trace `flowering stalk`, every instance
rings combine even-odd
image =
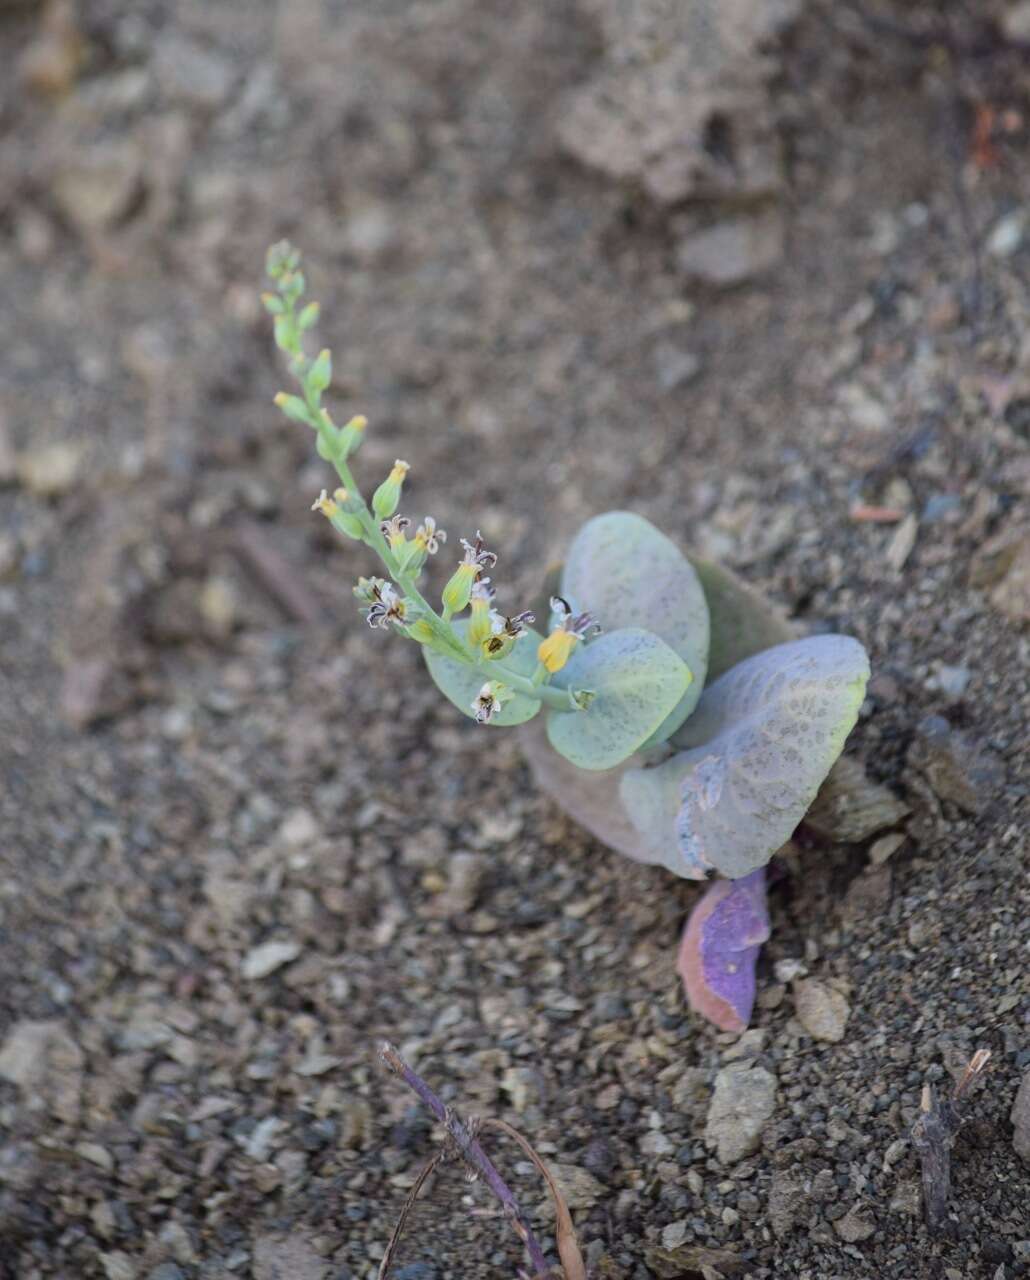
[[[365,606],[370,627],[398,627],[406,636],[482,673],[485,683],[475,709],[477,720],[485,724],[515,692],[562,712],[579,710],[580,703],[571,691],[550,686],[538,671],[531,680],[503,663],[532,614],[496,619],[497,627],[475,644],[468,643],[451,624],[451,617],[469,605],[484,568],[496,563],[497,555],[484,549],[478,533],[473,544],[462,539],[466,554],[444,590],[442,616],[429,604],[416,583],[424,563],[446,540],[446,533],[428,516],[410,541],[405,532],[411,521],[396,514],[409,464],[398,459],[387,478],[375,490],[370,507],[362,495],[348,461],[361,444],[368,421],[359,415],[340,428],[321,402],[332,378],[331,354],[327,348],[311,359],[304,350],[303,336],[318,318],[318,305],[312,302],[297,311],[306,287],[298,251],[284,241],[270,248],[265,269],[277,288],[262,297],[266,309],[274,318],[275,345],[287,356],[289,369],[300,386],[301,396],[279,392],[274,401],[288,418],[314,429],[318,454],[333,465],[342,484],[330,498],[324,491],[314,505],[342,535],[364,543],[378,555],[394,585],[362,579],[355,593]],[[560,668],[549,663],[543,677]]]

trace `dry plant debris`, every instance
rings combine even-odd
[[[503,1120],[486,1118],[463,1121],[400,1056],[392,1044],[384,1043],[379,1051],[382,1062],[410,1086],[447,1131],[449,1147],[434,1154],[418,1176],[409,1194],[381,1262],[378,1280],[387,1280],[393,1256],[404,1229],[406,1219],[428,1177],[443,1160],[453,1157],[463,1160],[474,1176],[481,1176],[500,1201],[505,1214],[525,1247],[534,1268],[533,1280],[588,1280],[567,1202],[553,1175],[525,1137]],[[478,1134],[488,1129],[502,1133],[514,1140],[538,1169],[546,1182],[555,1207],[556,1221],[556,1244],[562,1268],[558,1271],[549,1264],[512,1192],[478,1140]]]

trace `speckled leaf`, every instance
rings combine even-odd
[[[592,690],[595,696],[588,710],[581,712],[548,711],[547,736],[554,749],[574,764],[589,770],[610,769],[627,758],[648,739],[681,699],[692,677],[686,665],[666,643],[645,629],[629,628],[605,633],[589,644],[577,646],[565,668],[554,677],[554,685],[577,690]]]
[[[677,818],[681,804],[681,785],[689,766],[680,753],[655,766],[627,768],[618,783],[621,805],[639,836],[637,857],[643,861],[663,866],[682,878],[703,880],[712,869],[710,864],[686,853],[680,846],[675,835]]]
[[[652,770],[627,770],[621,785],[621,797],[630,817],[656,847],[664,837],[672,848],[661,861],[680,874],[694,879],[711,867],[730,878],[739,878],[764,865],[799,824],[854,726],[870,671],[863,646],[849,636],[823,635],[772,647],[740,663],[709,686],[692,717],[671,742],[680,752]]]
[[[438,687],[459,710],[474,719],[472,704],[487,678],[481,671],[443,656],[423,646],[423,655],[431,676]],[[517,640],[514,648],[501,664],[527,678],[532,676],[537,664],[536,652],[542,638],[537,632],[528,629],[523,637]],[[507,727],[524,723],[536,715],[541,706],[539,702],[517,693],[490,722],[491,726]],[[451,623],[463,639],[469,619],[463,618]],[[503,677],[499,672],[494,678],[503,683]]]
[[[682,658],[694,677],[680,701],[652,734],[652,743],[664,741],[694,709],[706,680],[709,645],[709,615],[702,586],[694,567],[673,542],[641,516],[618,510],[593,518],[582,527],[571,544],[562,573],[562,593],[577,610],[590,610],[605,632],[641,626],[659,637]]]

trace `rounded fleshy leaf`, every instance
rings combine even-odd
[[[423,656],[431,676],[437,686],[455,706],[470,718],[474,718],[472,704],[487,679],[482,670],[457,662],[423,645]],[[501,664],[527,678],[532,676],[537,666],[536,651],[542,637],[536,632],[528,628]],[[541,704],[536,700],[517,693],[501,709],[490,722],[491,726],[506,727],[523,724],[537,714]],[[452,626],[464,640],[469,619],[463,618],[453,622]],[[493,678],[503,683],[503,676],[499,671]]]
[[[655,846],[665,831],[676,852],[659,859],[682,875],[693,877],[710,867],[735,880],[764,865],[799,825],[856,721],[870,671],[863,646],[850,637],[824,634],[769,648],[737,665],[707,688],[693,716],[674,737],[671,745],[684,749],[653,770],[628,770],[620,791],[629,816]],[[680,802],[670,828],[666,826],[676,793]]]
[[[764,649],[797,639],[797,630],[772,603],[727,568],[689,553],[688,557],[700,580],[709,610],[710,630],[707,680],[711,682],[743,660]]]
[[[686,664],[694,678],[681,699],[652,735],[652,744],[665,740],[692,713],[703,688],[707,672],[709,645],[709,616],[703,588],[694,568],[676,545],[645,519],[632,513],[615,511],[591,519],[580,529],[569,549],[562,575],[562,593],[577,611],[589,610],[605,632],[641,626],[662,639]]]
[[[712,869],[711,865],[681,848],[676,838],[676,824],[681,804],[681,786],[688,767],[680,755],[675,755],[657,765],[626,768],[618,782],[619,799],[623,810],[639,836],[637,859],[662,866],[685,879],[704,880]]]
[[[577,646],[565,667],[552,680],[557,687],[591,691],[594,695],[587,711],[548,712],[547,736],[554,749],[578,767],[595,771],[612,768],[631,756],[655,731],[681,699],[692,677],[689,668],[664,641],[647,631],[634,627],[605,633],[591,643]]]
[[[744,1031],[750,1020],[756,992],[755,970],[761,947],[770,934],[765,887],[765,869],[761,868],[740,880],[717,880],[697,902],[689,918],[682,937],[677,966],[690,1006],[722,1030],[737,1032]]]

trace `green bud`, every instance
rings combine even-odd
[[[329,387],[332,375],[331,362],[331,352],[327,349],[323,349],[307,371],[307,382],[309,389],[319,395]]]
[[[286,240],[281,240],[269,248],[266,255],[266,272],[269,277],[275,280],[279,279],[288,271],[295,270],[299,264],[300,258],[299,252]]]
[[[284,352],[293,353],[296,348],[296,337],[293,316],[286,314],[277,314],[274,321],[274,339],[277,347]]]
[[[261,301],[267,312],[272,315],[279,315],[283,313],[285,309],[285,305],[280,297],[274,294],[265,292],[261,296]]]
[[[353,539],[360,541],[365,541],[365,531],[360,520],[356,516],[338,509],[331,518],[331,522],[336,529]]]
[[[339,452],[338,456],[345,460],[361,446],[367,426],[367,419],[362,415],[358,415],[349,420],[340,431],[339,438]]]
[[[462,563],[459,566],[446,585],[442,594],[442,602],[445,608],[451,613],[457,613],[466,608],[470,601],[472,588],[475,580],[477,569],[475,565]]]
[[[470,597],[471,603],[471,614],[466,634],[467,641],[474,648],[481,648],[493,634],[490,615],[491,609],[489,597],[479,598]]]
[[[274,398],[274,403],[283,413],[290,420],[310,426],[314,426],[311,413],[306,404],[300,397],[280,391]]]
[[[401,460],[397,460],[387,478],[375,491],[372,498],[372,508],[377,518],[382,519],[388,518],[395,513],[399,504],[403,483],[410,465]]]
[[[316,450],[319,456],[333,464],[340,455],[340,430],[333,425],[323,423],[318,429],[316,437]]]
[[[279,286],[288,303],[295,304],[306,290],[306,281],[302,271],[294,270],[284,275]]]
[[[320,306],[318,302],[311,302],[305,306],[298,316],[298,325],[301,331],[307,330],[314,326],[319,317],[320,311]]]

